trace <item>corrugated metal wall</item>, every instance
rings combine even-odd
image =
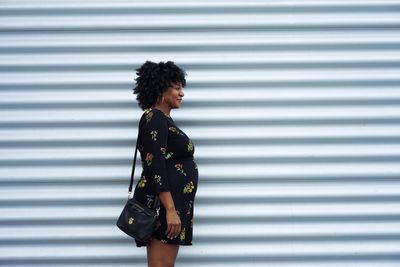
[[[146,60],[172,60],[186,69],[189,75],[182,108],[171,113],[175,120],[194,141],[200,176],[200,184],[197,197],[194,246],[181,248],[177,266],[199,267],[250,266],[400,266],[400,1],[139,1],[86,1],[0,0],[0,144],[0,266],[145,266],[145,249],[137,249],[131,240],[116,228],[115,221],[125,203],[138,119],[141,113],[132,94],[134,70]]]

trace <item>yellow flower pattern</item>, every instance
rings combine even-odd
[[[144,110],[144,111],[146,115],[146,121],[148,122],[152,119],[153,115],[153,112],[151,108],[147,109]]]
[[[142,176],[140,180],[139,179],[138,187],[141,188],[145,187],[147,181],[145,176]]]
[[[180,240],[183,241],[185,240],[186,228],[183,228],[180,234]]]
[[[170,131],[183,136],[184,134],[179,131],[176,127],[169,127],[169,131]]]
[[[193,144],[191,140],[189,140],[189,143],[187,147],[188,151],[189,152],[193,151]]]
[[[195,187],[194,186],[193,182],[192,181],[190,182],[184,187],[183,192],[186,193],[191,193]]]

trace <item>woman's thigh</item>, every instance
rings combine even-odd
[[[155,238],[153,238],[151,242],[147,245],[147,253],[148,267],[173,267],[178,253],[179,247],[178,245],[174,245],[162,243],[161,241]]]

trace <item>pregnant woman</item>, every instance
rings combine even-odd
[[[186,85],[185,72],[171,61],[156,63],[147,60],[137,71],[136,85],[134,89],[139,106],[144,110],[139,123],[139,148],[143,170],[135,188],[134,198],[151,208],[158,194],[161,203],[159,220],[157,221],[152,239],[146,244],[135,239],[137,247],[147,246],[147,259],[149,267],[169,267],[174,266],[180,245],[191,245],[193,229],[193,210],[198,181],[198,169],[193,157],[194,153],[194,145],[192,141],[175,123],[170,113],[172,109],[180,108],[182,100],[184,96],[183,89]]]

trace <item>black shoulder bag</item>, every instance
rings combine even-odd
[[[159,215],[160,203],[159,197],[156,195],[154,202],[153,209],[150,208],[136,200],[132,195],[132,189],[134,177],[134,173],[136,161],[139,138],[139,132],[140,127],[138,127],[138,134],[133,163],[130,183],[128,191],[128,199],[116,223],[119,228],[128,235],[142,242],[147,242],[151,239],[154,229],[156,221]]]

